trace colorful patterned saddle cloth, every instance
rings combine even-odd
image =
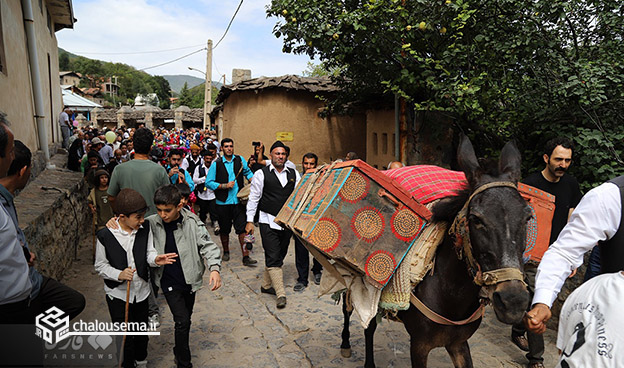
[[[455,171],[431,165],[417,165],[415,166],[408,166],[401,168],[383,171],[384,174],[394,179],[411,193],[412,197],[421,203],[425,205],[435,200],[451,196],[456,196],[460,192],[469,188],[466,179],[464,172]]]

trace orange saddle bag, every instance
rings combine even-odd
[[[543,255],[549,246],[552,222],[555,208],[555,196],[539,189],[522,183],[518,183],[518,190],[523,198],[526,200],[533,213],[532,217],[529,221],[527,227],[526,243],[523,255],[523,260],[527,263],[538,264],[541,260]]]

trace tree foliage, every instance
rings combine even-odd
[[[100,84],[116,76],[119,89],[119,94],[115,98],[115,103],[129,104],[133,104],[135,97],[139,94],[156,93],[159,98],[161,108],[168,108],[171,94],[171,89],[167,80],[161,76],[153,76],[145,72],[136,70],[134,67],[121,63],[112,63],[70,54],[63,50],[59,50],[59,67],[64,70],[69,70],[83,74],[80,87],[100,87]]]
[[[458,128],[470,134],[478,147],[494,147],[511,138],[515,138],[525,156],[537,161],[525,160],[527,166],[535,168],[544,142],[558,134],[573,137],[577,146],[575,171],[585,189],[624,171],[622,159],[624,127],[624,89],[620,88],[624,80],[624,2],[592,0],[334,0],[272,0],[266,14],[280,18],[274,29],[275,36],[282,38],[284,51],[317,57],[327,69],[340,69],[341,76],[335,80],[344,87],[336,105],[380,93],[395,94],[404,98],[417,111],[439,111],[454,120]]]
[[[194,87],[189,89],[186,81],[180,93],[179,98],[175,105],[179,106],[183,105],[192,108],[204,108],[205,88],[205,84],[203,83]],[[211,97],[213,106],[215,105],[215,101],[218,93],[218,89],[212,85],[212,93]]]

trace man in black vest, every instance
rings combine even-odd
[[[253,222],[257,210],[259,213],[259,224],[263,247],[265,254],[265,264],[264,279],[260,292],[277,295],[277,308],[284,308],[286,304],[286,298],[283,281],[282,265],[285,258],[292,233],[278,225],[273,221],[290,195],[293,191],[300,179],[300,174],[295,170],[285,167],[287,156],[286,146],[280,141],[276,141],[270,148],[271,163],[255,173],[252,180],[246,214],[247,218],[246,232],[252,235],[254,228]]]
[[[570,215],[582,197],[577,179],[567,173],[572,161],[574,145],[568,138],[558,137],[548,141],[545,146],[543,154],[543,159],[545,163],[545,168],[526,177],[522,182],[542,190],[555,196],[555,210],[551,225],[550,245],[554,242],[567,222]],[[520,323],[513,326],[511,336],[512,341],[521,349],[528,352],[526,356],[529,361],[529,368],[538,368],[543,367],[544,339],[542,335],[529,332],[526,338],[524,325]],[[524,267],[524,278],[530,293],[533,293],[535,285],[535,276],[538,264],[530,260]]]
[[[624,270],[624,227],[622,223],[624,216],[624,176],[620,176],[605,183],[589,191],[581,200],[570,217],[568,222],[557,239],[546,252],[538,268],[535,285],[535,294],[532,302],[533,308],[525,315],[525,323],[528,329],[536,333],[543,333],[546,329],[546,323],[551,317],[550,308],[562,286],[569,274],[583,263],[583,257],[585,253],[593,248],[595,244],[600,243],[601,259],[601,273],[611,273]]]
[[[244,187],[244,178],[251,180],[253,174],[249,168],[245,159],[238,155],[234,155],[234,144],[232,139],[228,138],[224,138],[221,143],[224,155],[213,162],[208,171],[206,177],[205,184],[209,189],[214,191],[216,198],[217,211],[220,230],[219,234],[223,249],[222,261],[228,261],[230,257],[229,248],[229,235],[233,224],[236,234],[237,234],[243,257],[243,264],[246,266],[252,266],[258,262],[250,258],[244,242],[245,232],[245,206],[241,204],[237,196],[238,192]]]

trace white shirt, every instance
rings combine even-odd
[[[562,308],[560,316],[557,340],[557,346],[562,352],[557,367],[568,367],[615,368],[624,367],[624,320],[621,316],[624,302],[624,275],[620,272],[600,275],[588,281],[575,290],[567,299]]]
[[[247,222],[253,222],[258,205],[263,193],[265,175],[263,170],[257,170],[252,178],[250,192],[246,209]],[[259,222],[261,223],[268,224],[272,229],[279,230],[285,230],[275,222],[275,216],[260,210],[259,213]],[[275,173],[282,187],[286,186],[288,182],[286,169],[284,169],[279,173],[271,163],[269,166],[269,170]],[[301,178],[301,177],[298,171],[294,170],[296,177],[295,188]]]
[[[59,122],[60,126],[65,126],[70,127],[69,116],[65,111],[62,111],[59,116]]]
[[[95,270],[102,278],[119,282],[118,277],[122,271],[111,266],[107,258],[104,246],[98,239],[96,246]],[[127,263],[129,268],[136,268],[132,250],[137,231],[135,229],[130,233],[125,232],[117,222],[119,229],[109,229],[126,252],[127,256]],[[137,272],[135,272],[131,283],[130,296],[130,301],[134,303],[143,301],[149,296],[150,290],[149,282],[140,278]],[[106,293],[111,299],[116,298],[125,301],[127,282],[123,281],[122,284],[115,288],[110,288],[105,284],[104,289]],[[148,235],[147,254],[147,261],[149,266],[154,267],[159,267],[155,263],[155,259],[158,254],[153,245],[153,236],[151,230]]]
[[[193,174],[193,179],[196,189],[199,184],[205,184],[206,174],[208,173],[209,167],[206,167],[203,160],[201,164],[197,166]],[[204,190],[200,191],[198,189],[198,198],[205,200],[212,200],[216,198],[213,190],[209,189],[208,187],[204,185]],[[205,172],[203,177],[199,175],[200,167],[204,167]]]
[[[600,241],[609,240],[618,231],[621,217],[620,189],[614,183],[604,183],[589,191],[581,200],[571,215],[567,224],[563,229],[557,239],[546,251],[539,266],[536,276],[533,304],[542,303],[550,307],[553,303],[563,284],[572,271],[580,266],[583,262],[584,253],[591,250]]]
[[[189,164],[190,162],[188,161],[193,161],[196,165],[200,163],[202,160],[202,159],[199,155],[195,160],[191,157],[193,156],[188,156],[183,159],[181,165],[180,163],[180,168],[181,168],[188,171]]]

